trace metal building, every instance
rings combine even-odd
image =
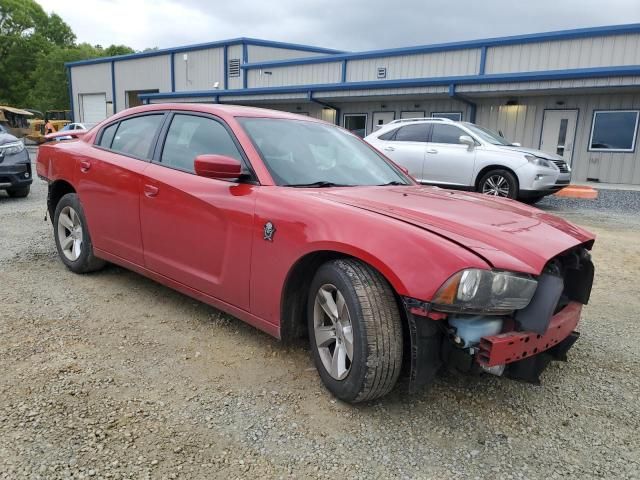
[[[632,24],[353,53],[340,52],[321,48],[245,38],[108,58],[68,63],[74,118],[91,125],[118,111],[145,102],[213,102],[257,105],[304,114],[334,122],[363,136],[378,126],[397,118],[438,116],[471,121],[503,133],[510,141],[560,154],[572,165],[575,181],[595,180],[603,182],[640,184],[640,156],[636,148],[640,108],[640,24]]]

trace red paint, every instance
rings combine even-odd
[[[480,351],[476,358],[479,363],[488,367],[511,363],[540,353],[553,347],[569,336],[575,329],[580,319],[582,304],[575,302],[571,302],[562,310],[552,317],[550,324],[544,335],[539,335],[532,332],[510,332],[482,338],[480,345]]]
[[[39,148],[37,173],[52,182],[62,180],[71,184],[80,197],[97,255],[147,276],[233,314],[271,334],[279,337],[283,289],[291,269],[305,255],[320,251],[332,251],[359,258],[373,266],[388,280],[397,294],[428,302],[446,279],[463,268],[496,268],[538,274],[549,259],[568,249],[594,240],[591,234],[560,219],[514,202],[421,186],[300,189],[277,186],[236,118],[243,116],[316,120],[287,113],[245,107],[198,104],[161,104],[134,108],[118,114],[103,123],[136,113],[165,110],[202,112],[215,115],[232,129],[258,178],[256,185],[233,182],[199,176],[110,152],[93,145],[101,125],[87,132],[77,141],[50,143]],[[264,241],[263,228],[268,221],[277,227],[272,241]]]

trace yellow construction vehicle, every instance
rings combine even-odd
[[[30,122],[30,130],[27,138],[37,143],[43,143],[45,140],[45,125],[48,119],[52,123],[53,127],[56,132],[61,130],[65,126],[71,122],[71,110],[50,110],[45,112],[44,119],[36,119]]]

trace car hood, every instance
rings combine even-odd
[[[504,150],[519,152],[536,156],[542,158],[550,160],[565,160],[560,156],[559,155],[545,152],[535,149],[523,147],[503,146],[498,146],[499,149]]]
[[[17,137],[8,133],[0,132],[0,145],[3,145],[8,143],[12,143],[18,141]]]
[[[582,243],[593,241],[594,235],[559,218],[534,208],[509,200],[489,197],[484,195],[447,190],[434,187],[410,186],[406,187],[365,187],[335,188],[319,191],[319,195],[328,200],[373,212],[408,223],[443,237],[475,253],[495,268],[534,274],[541,273],[546,263],[555,256]]]

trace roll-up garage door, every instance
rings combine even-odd
[[[81,122],[85,124],[89,128],[105,119],[107,117],[106,93],[100,93],[98,94],[80,94],[80,106]]]

